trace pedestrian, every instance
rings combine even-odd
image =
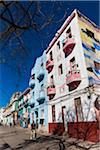
[[[31,125],[31,132],[30,139],[33,140],[31,139],[36,139],[37,134],[36,133],[36,126],[34,122],[34,120]]]

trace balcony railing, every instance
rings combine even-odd
[[[56,92],[55,85],[49,85],[47,89],[47,94],[49,97],[49,99],[51,99],[55,96]]]
[[[69,87],[69,91],[75,90],[79,85],[81,81],[81,77],[80,72],[79,70],[72,70],[74,71],[69,71],[71,72],[67,74],[66,79],[66,83]]]
[[[28,100],[28,104],[32,104],[34,100],[34,97],[32,97]]]
[[[54,61],[52,60],[48,60],[46,63],[46,68],[48,71],[49,74],[52,70],[54,66]]]
[[[32,108],[34,108],[35,104],[36,103],[32,102],[28,105]]]
[[[44,103],[45,99],[45,91],[44,90],[40,90],[39,98],[37,100],[39,103],[40,104]]]
[[[74,81],[76,81],[80,80],[81,77],[80,72],[79,70],[74,70],[72,71],[66,75],[66,83],[68,84]]]
[[[30,78],[29,85],[30,88],[31,86],[32,90],[35,86],[35,79]]]
[[[73,50],[75,46],[75,39],[73,38],[69,38],[65,40],[64,43],[63,50],[66,56],[68,56],[70,53],[71,55],[71,53]]]
[[[37,79],[38,79],[40,83],[43,79],[45,74],[44,71],[44,70],[45,69],[41,68],[38,73]]]

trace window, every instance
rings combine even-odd
[[[60,49],[60,41],[58,41],[57,46],[57,50]]]
[[[59,75],[63,74],[62,64],[60,64],[58,68],[58,73]]]
[[[94,38],[94,33],[87,29],[86,28],[86,32],[89,37]]]
[[[41,118],[44,119],[44,109],[42,109],[41,112]]]
[[[62,56],[60,53],[57,57],[57,61],[59,62],[60,60],[61,62]]]
[[[41,67],[43,67],[43,61],[41,64]]]
[[[44,88],[44,85],[42,83],[41,85],[41,90],[45,89]]]
[[[97,97],[95,101],[94,100],[94,105],[97,110],[100,110],[100,97]]]
[[[86,32],[82,27],[81,30],[83,33],[87,33]]]
[[[62,44],[64,48],[65,42],[65,41],[64,39],[62,43]]]
[[[38,111],[35,111],[36,118],[38,118]]]
[[[100,44],[100,41],[94,37],[94,40]]]
[[[75,62],[75,57],[74,57],[69,61],[73,63]]]
[[[71,29],[70,27],[66,32],[66,38],[72,38]]]
[[[64,121],[65,118],[64,116],[66,109],[66,107],[64,106],[62,106],[62,119],[63,123],[65,123],[65,119]]]
[[[86,35],[94,39],[94,33],[88,29],[86,27],[86,31],[85,29],[81,29],[81,31],[85,33],[86,34],[88,34]]]
[[[35,74],[34,74],[30,77],[33,79],[35,79]]]
[[[93,71],[92,67],[87,67],[87,70],[91,72],[93,72]]]
[[[99,43],[100,41],[94,37],[94,33],[87,29],[85,30],[86,29],[81,29],[82,33],[83,32],[88,36],[92,38],[97,42]]]
[[[53,74],[50,78],[50,82],[53,86],[54,82]]]
[[[31,108],[35,108],[33,107],[35,106],[33,102],[31,105]]]
[[[34,120],[34,113],[32,113],[32,120]]]
[[[100,69],[100,63],[94,61],[94,63],[95,69],[99,71]]]
[[[70,67],[74,69],[75,63],[75,57],[73,57],[70,61]]]
[[[52,50],[50,53],[50,60],[53,60]]]
[[[77,123],[79,121],[83,121],[83,115],[81,102],[81,98],[79,97],[77,98],[75,98],[74,101],[76,113]]]
[[[52,108],[52,121],[55,122],[55,105],[53,105]]]
[[[91,50],[94,52],[96,52],[94,47],[91,47]]]
[[[44,119],[40,119],[40,123],[42,127],[44,124]]]

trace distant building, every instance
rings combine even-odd
[[[6,107],[3,114],[4,118],[4,124],[8,125],[12,125],[16,124],[17,120],[17,115],[18,111],[17,113],[18,103],[18,97],[19,97],[21,93],[19,92],[15,92],[12,96],[9,103]]]
[[[21,92],[23,93],[19,96],[18,101],[18,124],[22,127],[28,127],[28,124],[30,124],[30,120],[29,122],[30,118],[29,119],[30,114],[30,110],[31,112],[30,108],[31,109],[29,105],[30,93],[31,88],[27,88],[27,90],[26,88],[24,92]]]
[[[4,120],[3,116],[4,108],[0,108],[0,122],[2,125]]]

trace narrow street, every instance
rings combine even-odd
[[[76,139],[70,139],[65,136],[65,137],[54,136],[48,135],[50,136],[44,135],[42,135],[38,134],[37,139],[38,140],[29,140],[30,132],[28,129],[24,129],[17,127],[6,127],[0,126],[0,150],[99,150],[99,144],[96,144],[79,141],[76,141]]]
[[[0,150],[7,149],[5,148],[14,149],[12,148],[17,149],[15,148],[20,148],[20,144],[22,143],[29,138],[29,133],[28,135],[27,131],[25,131],[22,129],[17,128],[16,126],[16,128],[14,127],[9,128],[11,127],[5,127],[1,126],[0,129]]]

